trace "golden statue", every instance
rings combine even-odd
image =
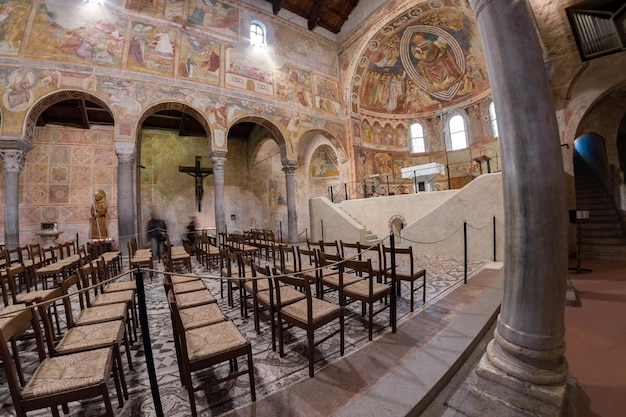
[[[94,201],[91,208],[91,231],[92,229],[91,238],[94,239],[103,239],[108,237],[106,221],[106,214],[108,210],[106,199],[106,193],[102,190],[97,190],[94,194]]]

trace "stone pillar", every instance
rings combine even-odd
[[[0,149],[0,158],[3,162],[5,170],[5,227],[4,244],[7,249],[12,249],[19,246],[19,180],[20,174],[25,162],[25,151],[16,149]]]
[[[565,389],[569,370],[564,355],[564,314],[567,271],[567,225],[566,186],[556,117],[552,94],[532,13],[526,0],[469,0],[475,11],[485,54],[497,117],[502,153],[504,210],[505,218],[505,273],[503,301],[493,340],[475,371],[474,392],[479,400],[488,402],[491,407],[506,405],[506,414],[501,411],[492,415],[514,415],[560,416],[565,403]],[[485,416],[483,409],[474,404],[465,403],[473,411],[467,414]]]
[[[226,159],[226,151],[216,150],[211,150],[210,156],[213,167],[214,187],[215,197],[214,201],[215,207],[215,213],[216,237],[219,237],[219,233],[225,233],[226,231],[225,197],[224,184],[224,166]]]
[[[290,244],[294,244],[298,243],[297,211],[296,210],[296,193],[295,172],[297,168],[297,161],[288,161],[286,166],[285,164],[282,169],[285,173],[286,179],[286,193],[288,217],[288,239]]]
[[[118,235],[120,251],[127,254],[127,244],[133,236],[137,238],[137,227],[135,215],[135,194],[136,186],[134,172],[135,168],[136,146],[135,142],[125,141],[115,141],[115,151],[118,158],[117,191],[118,221]]]

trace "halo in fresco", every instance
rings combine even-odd
[[[465,60],[462,48],[453,36],[441,28],[427,25],[409,26],[405,31],[400,42],[400,57],[403,65],[409,77],[416,82],[420,89],[426,91],[432,96],[441,100],[449,101],[456,95],[462,85],[465,68]],[[412,52],[415,46],[413,40],[418,38],[426,43],[428,47],[434,50],[435,56],[430,57],[426,60],[417,58]],[[433,68],[436,64],[450,73],[439,80],[435,80],[428,76],[428,68]],[[425,61],[430,61],[424,65]]]

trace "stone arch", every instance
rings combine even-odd
[[[277,143],[281,151],[281,159],[284,165],[286,165],[290,159],[289,157],[291,154],[287,148],[287,141],[283,133],[278,126],[271,121],[265,118],[258,116],[243,116],[232,121],[228,129],[230,130],[231,127],[238,123],[245,122],[249,122],[257,124],[262,126],[270,132]]]
[[[106,101],[93,93],[77,90],[58,90],[42,97],[31,107],[24,121],[25,124],[23,137],[26,142],[32,144],[34,143],[34,134],[37,121],[45,109],[59,102],[71,99],[85,99],[97,104],[109,111],[113,117],[115,125],[116,114]]]
[[[142,185],[142,173],[146,172],[149,178],[150,172],[143,169],[147,168],[140,165],[142,150],[142,127],[144,123],[150,116],[162,111],[169,110],[178,111],[194,118],[203,128],[206,140],[200,145],[196,141],[194,146],[202,146],[201,154],[202,158],[201,167],[206,167],[212,143],[211,139],[213,132],[208,120],[200,110],[188,104],[177,101],[163,101],[153,104],[146,108],[136,120],[134,128],[135,132],[135,164],[138,169],[135,182],[136,196],[135,206],[136,214],[136,230],[142,231],[140,234],[143,245],[146,234],[144,230],[151,212],[155,210],[165,221],[172,240],[177,243],[186,224],[187,218],[179,218],[173,215],[176,211],[193,213],[206,217],[200,220],[212,220],[211,211],[212,205],[202,205],[202,210],[200,214],[196,213],[193,192],[187,194],[193,187],[193,181],[191,177],[181,178],[181,181],[191,181],[189,186],[174,187],[168,181],[169,177],[165,173],[160,172],[164,180],[147,185]],[[207,181],[203,181],[202,194],[206,199],[210,198],[209,193],[205,192],[208,185]],[[186,163],[181,161],[180,165],[193,166],[193,161]],[[170,173],[174,175],[179,175],[176,166]],[[149,192],[144,192],[147,186]],[[151,196],[146,200],[145,195]],[[192,205],[187,205],[190,200]]]
[[[388,226],[389,230],[394,233],[395,237],[395,244],[401,244],[401,231],[406,225],[406,219],[402,215],[396,214],[389,219]]]
[[[150,116],[160,111],[169,110],[176,110],[193,117],[202,125],[208,138],[212,138],[212,131],[209,123],[204,114],[192,106],[188,105],[189,104],[173,101],[165,101],[153,105],[145,110],[141,116],[137,121],[136,128],[138,139],[141,129],[141,127],[146,119]],[[210,146],[210,140],[209,142],[209,148]]]
[[[344,182],[348,181],[347,173],[349,173],[349,160],[345,148],[337,138],[331,133],[323,129],[312,129],[303,133],[299,139],[297,153],[298,159],[302,164],[303,172],[310,172],[310,157],[315,149],[322,144],[329,144],[337,156],[341,180]],[[314,149],[310,149],[310,145],[317,135],[325,139],[314,145]]]

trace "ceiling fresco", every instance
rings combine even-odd
[[[360,107],[352,110],[356,113],[384,116],[417,115],[421,113],[429,113],[442,108],[449,108],[482,95],[489,87],[481,44],[472,11],[464,0],[431,0],[412,8],[389,23],[372,36],[367,48],[358,59],[358,66],[352,81],[352,101]]]

